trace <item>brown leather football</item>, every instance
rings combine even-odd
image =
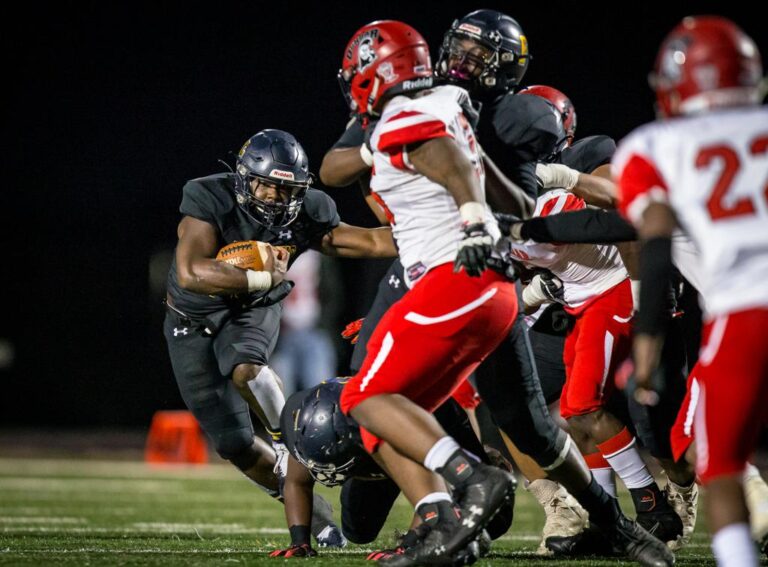
[[[242,269],[260,270],[264,270],[264,262],[267,257],[267,253],[266,249],[269,245],[265,243],[257,241],[239,241],[226,245],[217,252],[216,260],[226,262]]]

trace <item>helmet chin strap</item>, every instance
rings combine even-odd
[[[376,99],[381,82],[380,78],[376,75],[374,80],[374,84],[370,94],[368,98],[367,110],[370,115],[376,115],[373,108],[373,103]]]

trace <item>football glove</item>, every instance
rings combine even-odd
[[[464,237],[459,244],[459,249],[454,264],[454,273],[459,272],[463,267],[469,276],[475,277],[479,277],[486,268],[490,257],[493,244],[493,240],[487,231],[484,223],[475,223],[477,224],[468,225],[463,229],[464,233]]]
[[[499,226],[499,228],[503,235],[511,238],[514,240],[519,241],[523,240],[521,233],[523,222],[518,216],[512,214],[495,212],[493,214],[497,221]]]
[[[350,340],[351,344],[356,344],[359,338],[359,334],[364,320],[364,318],[361,318],[352,322],[348,323],[344,330],[341,332],[341,336],[345,339]]]

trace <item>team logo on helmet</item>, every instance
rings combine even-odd
[[[690,38],[681,38],[671,42],[667,47],[662,58],[660,66],[661,76],[674,84],[679,82],[682,78],[682,66],[686,60],[686,53],[690,44]]]
[[[358,49],[358,67],[361,72],[376,60],[376,55],[373,47],[371,38],[366,38],[360,42]]]
[[[244,143],[239,152],[238,155],[239,158],[242,158],[245,153],[251,142],[250,138],[249,140],[248,140]]]
[[[399,76],[394,70],[393,66],[391,62],[385,62],[380,65],[378,69],[378,73],[384,80],[385,84],[391,83],[397,80]]]

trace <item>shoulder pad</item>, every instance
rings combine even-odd
[[[309,188],[302,205],[303,209],[309,218],[316,223],[332,228],[336,227],[340,223],[340,219],[335,202],[330,196],[321,190]]]
[[[235,207],[235,201],[232,187],[233,183],[231,174],[225,173],[190,180],[184,185],[180,213],[213,223],[221,215],[228,213]]]

